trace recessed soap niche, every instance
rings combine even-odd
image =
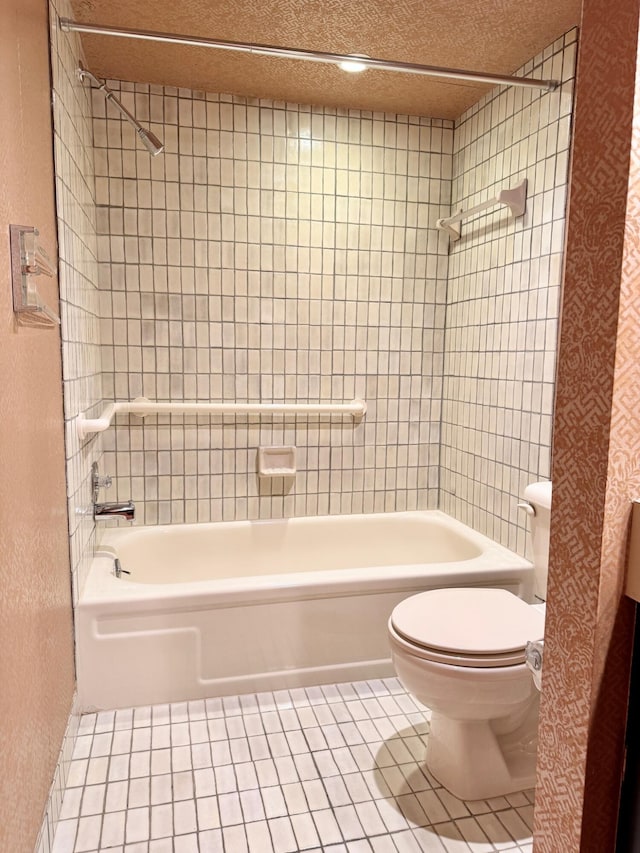
[[[296,476],[296,446],[268,446],[258,448],[257,459],[257,470],[259,478],[290,477]]]

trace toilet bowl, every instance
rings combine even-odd
[[[390,615],[388,630],[394,668],[403,686],[432,711],[425,761],[428,771],[447,789],[462,800],[489,799],[533,787],[535,780],[539,693],[525,658],[527,643],[542,640],[544,633],[544,606],[529,604],[504,589],[450,588],[419,593],[399,603]],[[543,547],[534,548],[536,588],[546,590],[551,483],[536,483],[524,490],[535,524],[531,525],[534,537]]]
[[[389,634],[395,671],[404,687],[432,711],[426,756],[427,768],[443,786],[461,799],[485,799],[525,789],[534,785],[539,695],[525,661],[525,642],[543,635],[545,615],[508,591],[497,589],[461,588],[436,590],[416,595],[402,602],[395,608],[389,621]]]

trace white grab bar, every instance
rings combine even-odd
[[[461,210],[448,217],[438,219],[436,223],[437,228],[446,232],[453,241],[460,239],[461,231],[459,224],[465,219],[482,212],[497,204],[509,207],[512,218],[520,217],[526,212],[527,180],[523,179],[516,187],[500,190],[497,196],[466,210]]]
[[[284,415],[291,414],[296,416],[313,415],[351,415],[355,419],[360,419],[366,414],[367,405],[364,400],[356,399],[348,403],[238,403],[212,402],[160,402],[150,401],[145,398],[138,398],[133,401],[124,401],[109,403],[98,418],[86,418],[82,412],[76,419],[77,436],[83,441],[88,435],[108,429],[116,413],[127,413],[142,417],[151,414],[189,414]]]

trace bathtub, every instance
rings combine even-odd
[[[444,586],[488,586],[505,588],[530,601],[533,594],[533,564],[437,510],[279,520],[105,529],[76,612],[78,697],[82,710],[111,709],[392,675],[386,628],[387,618],[398,601],[417,592]],[[125,572],[118,579],[113,572],[116,556]]]

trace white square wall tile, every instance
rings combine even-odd
[[[346,119],[328,110],[265,102],[255,113],[229,112],[226,102],[201,102],[186,91],[177,100],[167,88],[136,92],[136,109],[155,118],[167,150],[158,164],[125,147],[122,122],[101,109],[96,113],[96,137],[109,155],[100,165],[107,171],[100,211],[101,244],[106,263],[102,268],[103,308],[112,321],[105,324],[104,387],[126,397],[135,388],[148,396],[171,397],[206,397],[319,400],[365,395],[356,389],[358,375],[365,370],[385,378],[420,369],[424,343],[417,334],[400,359],[378,342],[388,339],[394,316],[376,311],[382,297],[380,274],[393,282],[394,299],[400,299],[402,277],[414,239],[407,195],[408,148],[426,155],[424,177],[441,199],[440,175],[450,171],[451,154],[427,155],[443,147],[443,125],[401,116],[386,116],[377,121],[355,110]],[[252,469],[212,467],[207,487],[197,488],[186,470],[172,469],[165,483],[148,478],[149,456],[143,464],[130,443],[120,442],[112,460],[118,497],[135,497],[141,522],[209,520],[221,509],[223,518],[269,517],[283,513],[279,496],[258,491]],[[335,483],[332,511],[364,510],[364,481],[353,477],[353,463],[334,452],[331,465]],[[284,498],[285,515],[327,512],[328,488],[308,467],[296,481],[295,496]],[[359,278],[346,304],[348,327],[336,325],[329,299],[342,294],[332,286],[328,292],[321,282],[330,282],[344,261],[344,269]],[[215,296],[222,275],[230,309],[213,300],[200,302],[196,315],[211,335],[193,336],[191,296],[201,263],[210,268],[197,292]],[[301,449],[339,447],[345,432],[326,434],[299,422],[287,440]],[[137,325],[137,304],[131,286],[160,294],[168,284],[175,316],[158,309]],[[190,426],[175,424],[153,450],[170,454],[178,441],[192,442]],[[241,427],[224,426],[226,448],[251,451]],[[388,488],[373,503],[392,509],[406,506],[405,494]],[[368,423],[385,425],[396,413],[384,405],[370,408]],[[276,427],[264,424],[260,444],[278,444]],[[314,132],[310,149],[290,134],[294,119],[298,133]],[[257,310],[245,305],[243,290],[250,275]],[[339,362],[345,375],[342,388],[326,379]],[[362,314],[357,354],[352,348],[353,325]],[[446,265],[432,265],[444,284]],[[438,244],[434,250],[446,261],[446,245]],[[123,426],[118,433],[133,436],[135,428]],[[219,336],[222,353],[209,350]],[[210,186],[192,186],[196,175]],[[200,157],[210,158],[202,175]],[[413,307],[424,305],[424,291]],[[388,483],[407,480],[395,474]],[[408,410],[401,414],[408,431]],[[435,506],[435,485],[428,500]]]

